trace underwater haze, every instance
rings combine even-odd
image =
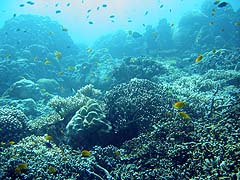
[[[15,179],[20,180],[39,179],[60,180],[64,179],[79,180],[156,180],[231,180],[240,180],[240,25],[240,3],[236,0],[106,0],[48,0],[6,0],[0,2],[0,179]]]
[[[0,25],[3,25],[6,20],[10,19],[14,15],[29,14],[45,16],[49,16],[53,20],[57,21],[68,28],[73,41],[77,43],[85,43],[90,44],[94,42],[98,37],[107,33],[112,33],[117,30],[121,29],[126,30],[131,30],[140,32],[144,32],[145,28],[142,24],[156,26],[159,20],[159,19],[166,18],[170,24],[171,23],[178,24],[180,18],[185,14],[192,11],[201,11],[201,6],[205,0],[192,1],[192,0],[138,0],[124,0],[120,1],[104,0],[93,1],[91,0],[71,0],[67,1],[63,0],[56,1],[52,0],[47,1],[43,0],[35,0],[32,5],[23,0],[10,0],[1,2],[1,10],[0,15],[1,19]],[[229,0],[229,2],[235,10],[239,8],[240,4],[237,0]],[[102,7],[105,3],[108,7]],[[94,24],[88,24],[91,20]],[[114,18],[109,17],[114,15]],[[59,14],[55,12],[60,11]]]

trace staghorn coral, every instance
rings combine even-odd
[[[69,122],[66,127],[67,136],[68,138],[68,142],[73,146],[94,145],[103,143],[102,135],[109,132],[111,130],[111,126],[110,123],[105,120],[105,115],[103,111],[102,105],[97,101],[90,99],[89,99],[86,104],[79,109],[72,118]]]
[[[59,96],[55,96],[49,101],[48,106],[52,108],[63,118],[70,117],[81,107],[87,102],[88,98],[78,91],[74,96],[72,96],[65,98]]]
[[[128,84],[124,83],[116,86],[111,90],[107,92],[105,98],[107,115],[106,116],[107,120],[111,122],[113,126],[115,133],[113,136],[112,143],[117,144],[121,143],[124,141],[132,138],[139,134],[142,130],[147,129],[157,121],[162,121],[167,118],[168,114],[172,107],[171,102],[171,96],[168,94],[166,89],[162,86],[145,79],[135,79],[137,78],[131,80]]]
[[[1,141],[7,141],[11,140],[18,139],[22,133],[26,130],[26,123],[28,119],[23,112],[19,110],[9,106],[4,106],[0,108],[0,125],[1,129],[0,133]]]

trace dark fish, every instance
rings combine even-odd
[[[61,13],[61,10],[56,10],[56,14],[57,14]]]
[[[65,4],[67,5],[68,8],[70,5],[70,3]]]
[[[87,13],[90,13],[91,11],[91,9],[88,9]]]
[[[26,3],[30,5],[34,5],[34,2],[32,1],[27,1]]]
[[[98,10],[101,8],[98,6],[97,9]]]
[[[24,4],[20,4],[19,7],[24,7],[25,5]]]
[[[90,21],[87,23],[92,24],[93,24],[93,21]]]
[[[227,2],[223,2],[219,4],[218,3],[218,7],[220,7],[221,8],[226,6],[227,5],[229,4]]]
[[[148,13],[148,11],[146,11],[144,15],[146,16]]]
[[[141,25],[144,27],[147,25],[143,24]]]
[[[103,4],[102,7],[105,7],[103,8],[107,7],[107,4]]]
[[[55,7],[58,7],[59,3],[57,3],[56,2]]]
[[[132,35],[132,37],[136,39],[142,37],[142,35],[141,34],[137,32],[133,32]]]
[[[14,13],[13,15],[14,19],[16,17],[16,13]]]
[[[164,5],[162,5],[164,4],[160,5],[160,8],[163,8]]]
[[[116,18],[115,17],[114,15],[112,15],[108,17],[112,18]]]
[[[131,18],[130,20],[129,18],[128,22],[132,22]]]

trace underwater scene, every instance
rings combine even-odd
[[[240,5],[239,0],[96,0],[2,0],[0,4],[0,180],[7,180],[169,180],[240,180]]]

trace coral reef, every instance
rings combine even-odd
[[[112,137],[113,144],[119,144],[138,135],[142,130],[147,129],[157,121],[164,120],[171,109],[171,105],[172,101],[171,97],[162,86],[154,83],[148,80],[134,78],[128,84],[124,83],[116,86],[111,90],[107,92],[105,96],[106,110],[106,119],[112,123],[113,129],[115,133]]]
[[[79,109],[68,123],[66,127],[67,140],[69,144],[74,147],[85,146],[100,144],[105,144],[104,134],[109,133],[111,130],[111,124],[105,120],[105,114],[104,114],[102,105],[98,102],[91,99],[89,99],[86,104]]]
[[[145,57],[141,56],[142,57],[130,57],[123,59],[122,63],[118,66],[114,68],[112,73],[114,78],[115,78],[115,82],[113,83],[120,84],[118,83],[128,82],[130,79],[135,78],[139,78],[151,80],[154,76],[161,75],[167,73],[167,71],[166,67],[164,67],[163,63],[161,63],[159,59],[154,59],[149,57]]]
[[[33,81],[25,79],[23,79],[16,82],[12,85],[11,85],[9,89],[8,89],[4,92],[3,97],[15,99],[24,99],[31,98],[35,100],[39,100],[41,97],[40,89],[39,89],[38,85],[33,82]]]
[[[0,156],[0,179],[34,179],[40,177],[44,179],[61,179],[65,178],[72,179],[104,179],[113,180],[113,178],[110,174],[106,169],[95,162],[94,156],[92,156],[85,158],[81,156],[81,151],[77,150],[73,151],[69,146],[63,145],[59,147],[52,142],[51,143],[51,149],[48,144],[48,143],[43,136],[35,136],[33,135],[23,139],[17,144],[3,149]],[[21,164],[24,168],[19,172],[17,168]]]
[[[8,142],[12,140],[16,140],[20,139],[22,134],[23,134],[26,129],[26,124],[28,119],[23,112],[19,110],[9,106],[2,106],[4,107],[0,107],[0,123],[1,131],[0,129],[1,142]]]

